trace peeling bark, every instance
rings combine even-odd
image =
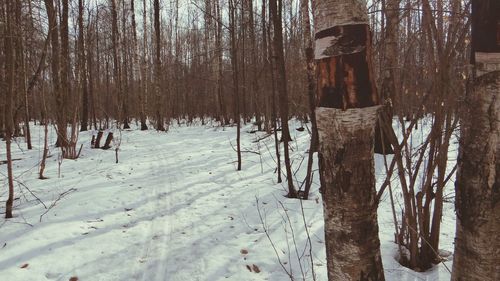
[[[379,100],[374,81],[371,59],[371,38],[365,0],[317,0],[314,13],[316,28],[315,38],[316,42],[315,55],[317,66],[317,92],[319,104],[316,110],[317,127],[319,138],[319,159],[321,186],[324,207],[328,281],[360,280],[373,281],[385,280],[380,253],[380,242],[378,236],[377,209],[374,168],[374,135],[380,109]]]

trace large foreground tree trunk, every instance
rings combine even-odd
[[[384,276],[381,261],[375,196],[374,158],[373,154],[375,124],[380,106],[375,106],[361,109],[350,109],[346,110],[320,107],[316,111],[321,156],[320,163],[320,174],[322,182],[324,206],[326,245],[329,281],[354,280],[384,280]]]
[[[326,249],[327,254],[328,280],[332,281],[355,280],[385,280],[381,259],[378,231],[374,167],[374,134],[378,115],[381,108],[373,79],[370,54],[371,40],[365,1],[359,0],[317,0],[314,15],[316,27],[315,38],[316,42],[315,57],[317,65],[319,106],[316,110],[316,115],[319,139],[320,173],[324,205]]]
[[[472,4],[472,35],[473,61],[476,65],[477,76],[472,89],[465,99],[466,109],[463,113],[461,138],[459,154],[459,165],[456,184],[456,198],[455,202],[457,217],[455,251],[453,265],[452,281],[487,281],[500,280],[500,239],[498,235],[500,231],[500,92],[500,26],[500,2],[496,0],[474,0]]]

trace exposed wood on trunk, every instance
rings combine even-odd
[[[380,110],[378,95],[375,86],[371,58],[371,38],[365,2],[360,0],[316,0],[314,19],[316,27],[315,40],[315,56],[317,64],[317,90],[319,106],[316,110],[316,114],[319,142],[320,175],[325,219],[325,233],[327,253],[328,281],[363,280],[379,281],[384,279],[378,234],[377,209],[374,168],[374,133]]]

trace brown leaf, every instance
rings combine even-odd
[[[26,263],[24,264],[19,268],[26,268],[30,265],[28,263]]]
[[[252,268],[248,265],[246,265],[246,268],[251,272],[252,272]]]
[[[74,276],[70,278],[69,281],[78,281],[79,280],[78,277]]]
[[[242,249],[241,248],[240,253],[244,255],[248,254],[248,250],[244,249]]]
[[[256,273],[260,273],[260,270],[258,266],[254,264],[252,266],[254,272]]]

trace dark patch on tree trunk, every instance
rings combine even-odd
[[[482,0],[480,1],[472,1],[472,48],[473,52],[500,53],[500,1],[496,0]],[[472,63],[476,63],[472,57]]]

